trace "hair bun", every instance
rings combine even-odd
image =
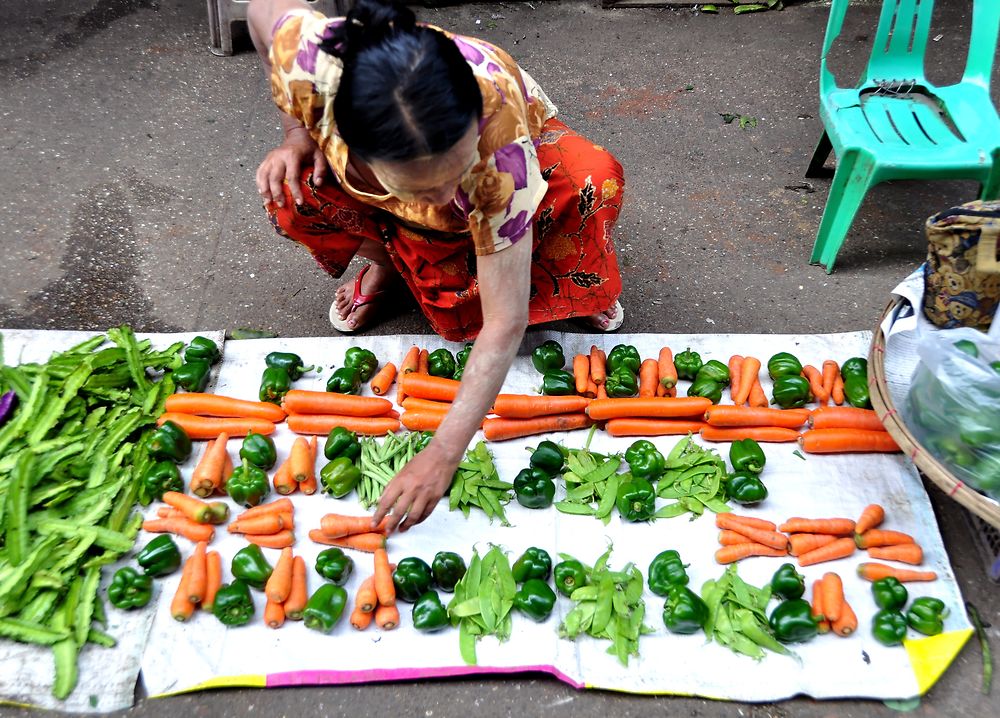
[[[342,57],[350,57],[365,48],[380,44],[385,38],[396,33],[411,31],[415,27],[416,21],[414,13],[402,3],[395,0],[359,0],[348,13],[335,41]]]

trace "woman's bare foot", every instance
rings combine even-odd
[[[600,331],[607,332],[616,331],[622,324],[624,320],[624,313],[623,308],[620,302],[617,301],[612,307],[603,312],[585,317],[581,317],[580,321],[591,327]]]
[[[374,262],[363,267],[357,276],[345,282],[337,289],[330,313],[331,321],[338,330],[350,332],[360,330],[373,319],[386,292],[399,282],[399,276],[394,268]]]

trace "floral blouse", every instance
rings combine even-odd
[[[342,70],[341,60],[319,49],[319,45],[344,18],[330,18],[306,9],[288,12],[275,24],[270,55],[272,66],[271,84],[274,101],[281,110],[301,121],[324,153],[343,189],[356,199],[388,211],[407,224],[445,232],[470,232],[477,256],[505,249],[525,236],[548,187],[541,175],[535,145],[542,131],[542,124],[558,112],[536,82],[504,51],[482,40],[445,33],[454,41],[472,69],[483,97],[483,116],[479,126],[479,161],[464,175],[452,204],[439,206],[402,201],[390,195],[375,195],[353,188],[347,178],[348,148],[338,134],[332,109]]]

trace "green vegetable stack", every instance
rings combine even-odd
[[[428,444],[430,436],[426,434],[411,432],[404,435],[388,434],[382,443],[372,437],[358,438],[351,432],[338,432],[335,428],[328,439],[326,455],[332,462],[321,470],[321,477],[326,491],[339,498],[356,487],[359,500],[364,508],[370,509],[377,503],[385,487],[414,456]],[[355,455],[360,475],[356,475],[352,469]]]
[[[876,612],[872,620],[872,635],[879,642],[886,646],[900,645],[906,637],[907,627],[927,636],[934,636],[943,632],[945,619],[950,613],[944,602],[937,598],[924,596],[914,599],[908,609],[906,605],[909,597],[906,587],[894,577],[886,577],[873,582],[872,589],[873,599],[880,610]]]
[[[560,473],[564,465],[565,457],[563,448],[554,442],[546,440],[540,443],[532,452],[529,462],[529,467],[518,473],[513,482],[513,489],[518,503],[527,508],[546,508],[552,505],[555,492],[555,483],[553,477]]]
[[[485,442],[481,441],[473,448],[469,450],[455,473],[449,494],[449,510],[461,510],[467,518],[473,507],[482,510],[492,522],[494,518],[499,518],[502,526],[510,526],[503,507],[512,499],[513,484],[500,480],[491,454]]]
[[[556,602],[556,595],[547,582],[552,570],[551,558],[545,550],[535,547],[531,547],[515,561],[512,567],[512,575],[520,587],[514,598],[514,608],[535,622],[543,622],[549,618]]]
[[[708,398],[716,405],[721,401],[723,389],[729,384],[731,377],[727,366],[718,360],[710,360],[700,366],[695,375],[692,383],[687,392],[687,396],[696,396]]]
[[[563,350],[560,344],[553,340],[548,340],[534,349],[531,354],[532,365],[542,376],[541,393],[545,395],[559,396],[576,394],[575,381],[573,375],[564,370],[565,358]]]
[[[510,613],[514,605],[517,587],[508,559],[500,547],[494,546],[482,557],[474,550],[468,569],[455,587],[454,595],[447,608],[448,615],[453,626],[458,626],[461,657],[468,665],[477,664],[476,642],[486,635],[495,635],[500,642],[508,640],[511,634],[512,620]]]
[[[650,564],[648,571],[648,580],[651,591],[657,595],[666,597],[662,617],[668,631],[678,634],[691,634],[703,629],[708,620],[709,614],[708,608],[702,598],[688,588],[689,578],[678,551],[666,550],[657,555]]]
[[[757,659],[764,658],[765,650],[788,655],[788,649],[778,640],[765,612],[771,597],[771,585],[759,589],[746,583],[738,576],[736,563],[729,565],[719,579],[707,581],[703,586],[701,596],[710,611],[705,627],[705,634],[711,639],[735,652]],[[783,631],[788,630],[784,635],[789,638],[792,634],[792,623],[779,614]]]
[[[807,403],[813,399],[808,380],[802,376],[802,366],[798,358],[788,352],[781,352],[772,356],[767,363],[768,374],[773,381],[772,396],[772,402],[784,409],[803,407]]]
[[[728,511],[724,482],[728,475],[725,462],[714,450],[702,448],[688,436],[678,442],[665,460],[665,470],[657,485],[656,493],[660,498],[677,500],[655,512],[654,518],[669,518],[690,512],[696,515],[702,514],[706,508],[716,513]]]
[[[555,503],[555,507],[561,512],[570,514],[595,516],[607,524],[616,503],[620,481],[617,471],[622,461],[616,456],[605,456],[588,451],[596,427],[592,427],[583,449],[568,449],[566,464],[567,471],[562,475],[566,485],[566,499]]]
[[[638,373],[641,363],[641,359],[637,349],[631,345],[619,345],[613,347],[609,353],[606,364],[606,373],[605,390],[609,398],[621,398],[635,396],[638,392]]]
[[[841,367],[841,374],[844,384],[844,396],[848,403],[857,408],[871,408],[868,375],[868,364],[866,358],[856,357],[846,360]]]
[[[202,336],[196,336],[191,341],[184,354],[184,362],[174,370],[173,379],[179,387],[191,392],[202,392],[207,386],[210,376],[211,366],[221,360],[221,353],[214,341]]]
[[[271,352],[265,358],[265,369],[262,375],[259,393],[260,400],[279,404],[284,396],[291,388],[292,383],[300,378],[304,374],[310,371],[315,367],[305,367],[301,357],[296,354],[287,352]]]

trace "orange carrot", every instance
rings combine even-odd
[[[746,526],[772,532],[776,531],[776,525],[772,522],[763,519],[752,517],[739,515],[729,512],[724,512],[716,515],[715,525],[719,528],[735,528],[735,524]]]
[[[878,504],[870,504],[864,508],[857,521],[854,530],[856,534],[862,534],[871,529],[878,527],[883,522],[885,515],[884,509]]]
[[[671,389],[675,387],[678,378],[673,358],[672,350],[668,347],[662,347],[659,352],[657,361],[658,367],[659,383],[666,389]]]
[[[294,556],[290,547],[284,547],[265,585],[265,593],[269,600],[278,603],[284,603],[291,591]]]
[[[638,397],[655,397],[656,393],[656,386],[658,382],[658,365],[656,360],[651,359],[647,359],[641,362],[639,373],[639,386]]]
[[[291,448],[288,460],[289,470],[294,481],[301,482],[306,480],[310,472],[311,454],[307,440],[300,436],[295,439]]]
[[[845,600],[842,605],[840,618],[832,624],[832,629],[837,635],[845,637],[850,635],[856,631],[858,626],[858,619],[852,607]]]
[[[798,556],[798,564],[803,567],[829,561],[835,560],[849,556],[854,552],[856,548],[852,539],[846,538],[839,538],[830,543]]]
[[[234,466],[231,458],[227,450],[224,457],[224,465],[221,485],[217,486],[216,493],[225,494],[225,488],[230,478],[234,472]]]
[[[404,375],[399,381],[408,396],[415,396],[420,398],[441,401],[454,402],[461,382],[455,380],[433,376],[423,373],[412,373]]]
[[[788,533],[803,533],[826,534],[837,536],[850,536],[854,533],[855,524],[853,520],[842,518],[831,518],[811,519],[792,517],[778,527],[780,531]]]
[[[295,492],[298,488],[298,484],[294,479],[291,473],[290,461],[286,460],[277,469],[273,477],[273,485],[277,493],[286,496]]]
[[[429,374],[429,349],[421,349],[419,353],[417,373],[426,375]]]
[[[361,584],[355,597],[355,608],[361,611],[369,614],[375,611],[379,605],[374,576],[368,576]]]
[[[187,518],[183,511],[166,506],[157,507],[157,516],[161,518]]]
[[[769,406],[768,400],[760,382],[759,377],[754,377],[753,385],[750,390],[749,396],[747,402],[750,407],[757,408],[765,408]],[[746,377],[745,371],[743,376]]]
[[[849,407],[824,406],[816,409],[809,414],[808,425],[812,429],[847,428],[874,431],[886,431],[874,410]]]
[[[373,397],[365,397],[331,392],[298,390],[293,389],[287,393],[283,399],[283,405],[288,414],[312,414],[363,417],[381,416],[392,409],[392,403],[388,399]]]
[[[209,523],[217,525],[225,524],[229,519],[230,513],[229,505],[221,501],[213,501],[208,503],[209,510],[210,514]]]
[[[228,418],[254,418],[279,423],[284,420],[285,412],[277,405],[266,402],[242,400],[222,395],[202,393],[186,393],[168,395],[165,404],[165,412]]]
[[[894,439],[885,431],[874,431],[842,428],[838,429],[813,429],[803,433],[799,441],[804,451],[811,453],[881,452],[886,453],[894,453],[900,450]]]
[[[825,617],[825,609],[823,605],[824,592],[823,577],[814,581],[812,588],[812,616],[817,620],[818,628],[820,633],[826,633],[830,631],[830,623]]]
[[[295,556],[293,560],[291,589],[283,605],[286,617],[292,620],[301,620],[308,598],[307,567],[303,556]]]
[[[825,395],[828,399],[832,396],[833,388],[839,375],[839,366],[837,362],[828,359],[823,362],[822,369],[822,384]]]
[[[221,555],[216,551],[211,551],[206,554],[206,583],[203,597],[200,605],[202,609],[211,612],[214,606],[215,597],[221,585],[222,579],[222,572]]]
[[[210,525],[197,523],[181,518],[169,518],[163,519],[145,520],[142,525],[142,529],[151,533],[170,533],[183,536],[188,539],[195,542],[202,541],[211,542],[214,537],[214,528]]]
[[[746,536],[748,540],[757,543],[779,550],[783,553],[787,553],[788,540],[786,536],[777,532],[754,527],[738,519],[735,519],[727,513],[719,513],[716,517],[716,525],[720,528],[733,530]]]
[[[743,358],[741,355],[734,355],[730,357],[728,365],[730,374],[730,394],[735,404],[735,397],[739,395],[740,380]]]
[[[284,529],[273,534],[266,535],[244,534],[243,537],[249,542],[265,548],[283,549],[294,545],[295,541],[294,532],[289,529]]]
[[[703,397],[685,397],[681,398],[661,397],[648,397],[644,398],[618,398],[596,399],[587,406],[587,414],[594,420],[643,417],[656,418],[701,418],[706,410],[712,406],[711,400]]]
[[[707,425],[703,422],[690,420],[674,419],[620,418],[608,420],[605,426],[605,431],[612,436],[654,436],[681,435],[698,432]]]
[[[299,482],[299,489],[306,495],[311,495],[317,492],[318,486],[315,469],[318,447],[318,443],[316,435],[311,435],[308,442],[309,455],[308,472],[305,479]]]
[[[761,544],[750,541],[738,544],[724,546],[715,552],[715,560],[720,564],[729,564],[749,557],[758,556],[780,557],[786,555],[786,551],[774,548]]]
[[[450,402],[443,402],[423,399],[415,397],[407,397],[402,404],[404,410],[425,413],[430,413],[430,412],[443,414],[448,412],[452,405]]]
[[[366,612],[355,606],[350,616],[350,622],[353,627],[358,630],[365,630],[372,623],[374,616],[373,612]]]
[[[658,383],[656,389],[655,396],[660,397],[664,397],[668,395],[669,390],[661,384]]]
[[[195,604],[190,601],[188,587],[191,570],[191,565],[190,560],[185,562],[181,577],[176,591],[171,603],[171,615],[175,620],[183,622],[191,618],[196,608]]]
[[[565,396],[545,396],[506,394],[499,394],[494,402],[493,413],[503,418],[522,419],[527,419],[557,414],[563,414],[581,412],[585,410],[592,400],[585,397],[569,395]]]
[[[858,548],[864,549],[904,544],[910,544],[915,543],[915,539],[910,535],[902,532],[896,531],[877,529],[871,529],[861,534],[855,534],[855,540]]]
[[[231,437],[241,437],[251,433],[256,433],[270,435],[275,431],[275,424],[267,420],[254,418],[218,418],[168,412],[159,416],[156,424],[161,425],[167,421],[171,421],[178,425],[193,440],[203,440],[216,438],[220,432],[225,432]]]
[[[704,415],[705,420],[709,425],[719,427],[749,427],[753,426],[770,427],[782,427],[792,429],[797,429],[805,423],[809,415],[809,411],[802,409],[789,409],[755,408],[736,406],[717,405],[709,408]]]
[[[842,581],[838,573],[828,572],[823,575],[823,594],[822,603],[824,610],[824,618],[834,625],[841,617],[844,600],[845,600]]]
[[[204,600],[207,587],[207,561],[206,556],[207,544],[203,541],[197,543],[194,550],[187,561],[191,564],[187,581],[187,587],[188,597],[191,603],[198,604]]]
[[[484,437],[489,441],[500,441],[549,432],[566,431],[589,427],[592,422],[585,413],[569,413],[567,414],[550,415],[529,419],[487,418],[482,425]]]
[[[328,513],[321,518],[320,529],[327,538],[341,538],[347,536],[366,533],[376,533],[385,534],[388,519],[384,518],[377,527],[372,528],[372,516],[352,516],[334,513]]]
[[[604,400],[608,399],[605,383],[599,383],[601,384],[596,384],[597,388],[595,398],[599,400]]]
[[[200,500],[175,491],[167,491],[163,493],[162,499],[165,503],[181,512],[185,518],[196,523],[209,523],[212,515],[211,509],[208,504]]]
[[[718,537],[718,542],[724,546],[746,543],[748,540],[746,536],[733,530],[726,529],[719,532]]]
[[[709,425],[703,428],[700,433],[704,440],[712,442],[729,442],[747,439],[752,439],[758,442],[770,442],[774,443],[793,442],[799,438],[800,434],[796,430],[781,427],[759,426],[723,428]]]
[[[400,374],[406,374],[416,372],[419,367],[419,362],[420,348],[416,346],[412,346],[406,353],[400,364],[399,371]]]
[[[910,582],[933,581],[937,579],[937,574],[932,571],[917,571],[889,566],[885,564],[870,562],[860,564],[857,568],[858,575],[865,580],[874,581],[887,577],[893,577],[902,582]]]
[[[794,533],[789,536],[790,548],[789,553],[793,556],[798,556],[804,554],[833,542],[838,537],[827,534],[800,533]]]
[[[309,539],[317,543],[362,551],[372,553],[379,548],[384,548],[386,543],[386,536],[380,533],[366,533],[356,534],[339,538],[329,538],[319,529],[309,530]]]
[[[192,474],[190,485],[192,493],[204,498],[212,495],[222,485],[227,453],[228,434],[222,432],[208,444]],[[197,520],[192,516],[192,520]]]
[[[269,596],[266,600],[264,614],[264,622],[269,628],[276,629],[282,626],[286,618],[283,605],[279,602],[273,601]]]
[[[907,543],[881,547],[875,547],[867,549],[868,554],[871,558],[883,560],[897,561],[914,565],[920,565],[923,561],[923,552],[921,547],[915,543]]]
[[[574,357],[573,364],[573,372],[575,380],[577,394],[584,395],[586,393],[590,378],[590,374],[589,355],[579,354]]]
[[[733,397],[733,403],[738,406],[747,403],[755,382],[759,382],[758,375],[761,367],[761,363],[757,358],[750,356],[745,356],[742,362],[740,370],[740,381],[738,390]]]
[[[597,397],[598,391],[598,385],[594,383],[593,379],[588,377],[588,381],[586,391],[584,392],[584,396],[592,399]],[[588,359],[588,368],[589,366],[589,357]]]
[[[392,574],[389,568],[389,562],[387,552],[381,548],[374,551],[374,583],[379,604],[383,606],[394,605],[396,600],[395,589]]]
[[[410,431],[437,431],[444,420],[445,414],[433,412],[405,411],[401,417],[401,424]]]
[[[395,605],[389,606],[383,606],[379,605],[376,609],[374,613],[375,624],[382,630],[394,630],[399,624],[400,617],[398,609]]]
[[[382,396],[386,394],[394,381],[397,373],[397,369],[395,365],[388,361],[375,375],[370,382],[370,386],[373,392],[377,396]]]
[[[845,399],[844,390],[844,382],[842,376],[838,371],[831,394],[831,398],[838,407],[843,404]]]
[[[297,434],[311,434],[326,435],[335,427],[340,426],[360,434],[378,436],[399,430],[400,426],[399,420],[391,417],[358,417],[343,415],[310,415],[290,414],[287,419],[288,428]],[[411,378],[419,375],[411,374]]]
[[[591,378],[598,387],[606,382],[606,353],[595,345],[592,345],[589,356],[590,362],[590,370]]]
[[[231,522],[227,528],[230,533],[258,535],[268,535],[276,533],[287,527],[282,517],[282,514],[274,513],[269,513],[242,520]]]
[[[804,365],[802,371],[802,375],[809,381],[810,390],[818,403],[824,404],[829,400],[829,395],[825,390],[823,384],[823,377],[821,373],[817,368],[810,365]]]
[[[236,517],[236,521],[240,521],[255,516],[271,513],[288,513],[294,511],[294,503],[289,499],[283,498],[271,502],[253,507],[247,509]]]

